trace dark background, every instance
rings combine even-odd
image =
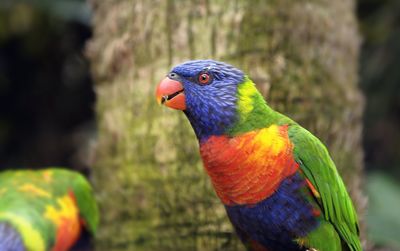
[[[95,99],[89,64],[84,55],[85,42],[91,37],[90,8],[86,2],[77,0],[38,0],[34,1],[2,0],[0,4],[0,169],[28,167],[32,168],[48,166],[68,166],[88,174],[89,170],[90,148],[94,141],[96,134],[94,105]],[[398,237],[400,233],[400,159],[400,0],[360,0],[356,8],[361,33],[363,40],[360,58],[360,86],[366,98],[363,139],[367,176],[365,182],[370,204],[367,218],[369,225],[370,238],[377,243],[400,249],[400,241]]]
[[[90,8],[82,1],[1,1],[0,6],[0,167],[4,168],[13,167],[37,167],[53,165],[70,166],[80,170],[86,168],[81,151],[85,146],[88,137],[92,137],[90,132],[95,133],[94,122],[94,106],[95,98],[88,63],[83,54],[85,43],[91,36],[90,19]]]

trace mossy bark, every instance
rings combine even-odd
[[[98,250],[244,250],[233,231],[202,167],[194,134],[183,113],[157,106],[154,97],[154,88],[174,64],[190,59],[211,58],[226,61],[243,69],[256,83],[272,107],[290,116],[321,138],[327,145],[354,198],[356,207],[362,211],[365,203],[360,192],[362,164],[362,151],[360,142],[361,120],[363,100],[357,87],[357,61],[359,42],[352,0],[336,1],[319,0],[305,1],[273,0],[269,1],[221,0],[163,1],[91,0],[94,11],[94,36],[86,50],[92,62],[93,75],[96,83],[99,137],[93,169],[94,183],[102,211],[102,223],[97,239]]]

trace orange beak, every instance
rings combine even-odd
[[[165,79],[161,81],[157,88],[156,93],[157,103],[162,104],[174,109],[181,110],[185,110],[186,108],[186,104],[183,85],[178,81],[170,79],[171,78],[166,77]]]

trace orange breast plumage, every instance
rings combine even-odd
[[[293,145],[288,137],[288,126],[282,126],[272,125],[272,126],[233,137],[223,136],[212,136],[201,144],[200,149],[205,168],[211,179],[217,194],[225,205],[248,205],[255,204],[271,196],[278,187],[282,180],[296,172],[298,166],[293,157]]]

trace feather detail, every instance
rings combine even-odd
[[[249,205],[257,203],[273,194],[277,189],[283,179],[295,173],[298,168],[298,164],[294,160],[292,154],[293,146],[287,135],[287,126],[282,126],[272,125],[270,127],[246,133],[232,138],[225,136],[212,136],[200,146],[201,155],[206,169],[211,179],[217,194],[225,205],[241,205],[245,204]]]
[[[5,222],[12,226],[18,234],[24,245],[24,250],[45,251],[43,250],[62,251],[69,250],[79,237],[82,226],[81,222],[85,222],[85,227],[89,232],[94,233],[98,223],[98,209],[90,185],[84,177],[78,173],[66,170],[55,168],[37,171],[26,170],[12,171],[5,171],[0,173],[0,223]],[[0,251],[4,250],[0,244]]]

